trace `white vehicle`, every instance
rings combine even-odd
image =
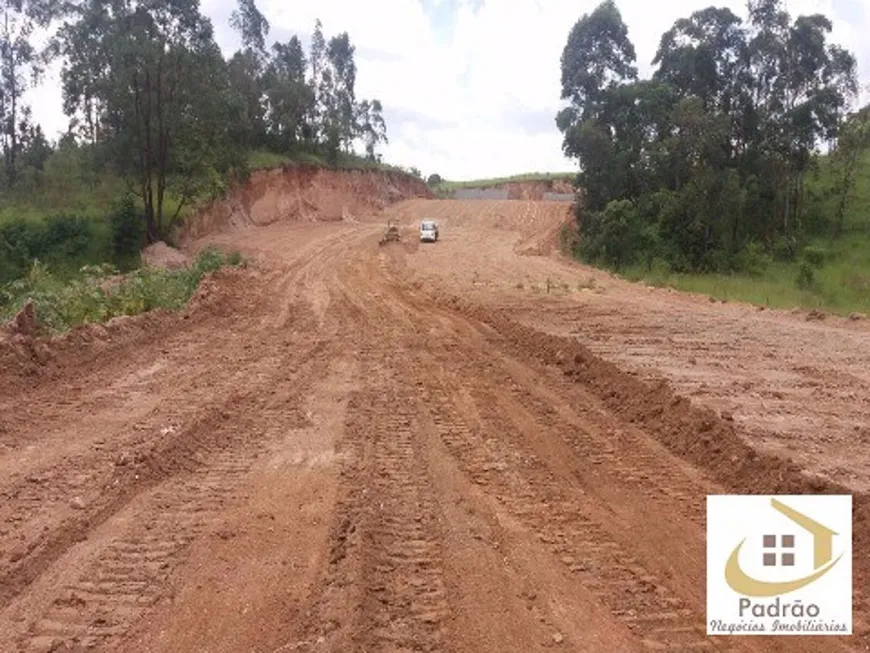
[[[439,237],[439,231],[437,223],[433,220],[427,220],[429,219],[421,221],[420,232],[420,240],[423,242],[436,242]]]

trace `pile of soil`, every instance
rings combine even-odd
[[[164,242],[160,241],[145,248],[141,253],[143,264],[149,267],[154,267],[168,269],[177,269],[186,267],[189,263],[189,259],[180,251],[171,247]]]
[[[30,336],[35,334],[37,330],[37,326],[35,310],[35,303],[31,300],[27,300],[23,306],[13,318],[8,323],[4,325],[4,329],[11,334],[18,334],[26,336]]]
[[[60,335],[39,334],[35,327],[35,316],[32,303],[28,302],[14,319],[0,329],[0,398],[19,391],[22,386],[33,386],[72,369],[81,370],[107,356],[116,356],[128,346],[142,347],[159,340],[181,324],[228,315],[239,309],[252,294],[251,289],[261,276],[258,270],[249,268],[222,268],[205,276],[184,310],[173,312],[162,308],[131,316],[117,316],[104,323],[90,323],[76,327]]]

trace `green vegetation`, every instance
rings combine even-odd
[[[252,170],[297,164],[398,172],[420,178],[419,172],[385,165],[376,150],[387,138],[381,102],[357,98],[355,51],[347,32],[328,38],[317,20],[309,53],[296,35],[283,42],[266,43],[270,27],[253,0],[239,0],[229,24],[240,35],[241,49],[225,60],[215,40],[213,24],[201,13],[199,0],[71,0],[63,3],[40,0],[0,0],[0,258],[0,280],[7,303],[17,297],[8,284],[22,278],[21,288],[54,288],[42,301],[61,295],[57,284],[70,283],[71,297],[77,297],[93,284],[95,271],[107,263],[123,273],[138,268],[141,246],[161,240],[172,243],[175,230],[198,204],[224,195],[232,178],[244,180]],[[26,90],[47,63],[60,63],[63,110],[69,120],[69,131],[55,143],[49,143],[23,100]],[[151,271],[132,277],[147,286],[181,283],[174,274],[162,279]],[[47,45],[40,51],[34,38],[39,31],[48,33]]]
[[[225,254],[216,249],[207,249],[202,251],[189,267],[177,270],[141,268],[119,278],[115,278],[119,271],[109,265],[84,267],[77,278],[70,280],[57,278],[43,263],[35,262],[24,277],[0,287],[0,322],[11,318],[26,300],[33,299],[37,324],[41,331],[53,334],[60,333],[82,324],[105,321],[117,316],[138,314],[157,308],[176,310],[183,308],[198,286],[203,276],[222,267],[239,265],[242,259],[237,253]]]
[[[736,273],[722,274],[677,273],[661,262],[654,262],[651,267],[634,265],[623,270],[621,275],[633,281],[642,281],[651,285],[702,294],[724,301],[741,301],[771,308],[802,307],[808,309],[818,309],[842,315],[858,312],[870,314],[870,267],[867,262],[867,253],[870,249],[870,237],[852,235],[838,240],[820,241],[804,250],[805,255],[794,261],[770,261],[765,265],[761,274]],[[815,249],[826,253],[825,262],[820,264],[809,262],[816,257],[805,254]]]
[[[870,274],[870,217],[865,208],[870,197],[870,107],[851,114],[846,110],[857,95],[855,56],[827,41],[832,25],[824,15],[789,17],[781,0],[749,0],[746,23],[727,9],[707,8],[677,21],[661,38],[652,79],[638,80],[634,47],[614,1],[607,0],[574,24],[561,58],[562,98],[569,103],[557,116],[565,153],[579,161],[584,200],[577,208],[578,239],[572,244],[577,257],[635,278],[773,306],[804,305],[843,312],[867,307],[867,279]],[[821,156],[822,144],[832,145],[830,154]]]
[[[312,165],[318,167],[341,170],[374,171],[404,175],[422,181],[419,171],[413,168],[408,168],[392,165],[379,160],[375,160],[352,153],[340,153],[333,162],[328,162],[325,158],[314,153],[302,152],[291,155],[275,153],[267,150],[255,150],[248,155],[248,166],[249,170],[280,168],[297,165]]]
[[[215,42],[213,24],[201,14],[199,0],[120,0],[47,3],[42,0],[0,0],[0,70],[0,143],[5,165],[0,176],[0,218],[43,219],[59,211],[91,218],[105,218],[126,192],[132,194],[141,212],[146,243],[171,238],[173,228],[193,204],[223,194],[231,177],[245,177],[252,168],[297,162],[353,168],[381,169],[377,146],[388,141],[381,102],[356,98],[354,48],[346,32],[328,39],[316,22],[310,53],[305,53],[298,37],[266,46],[270,26],[252,0],[240,0],[229,22],[241,37],[242,48],[226,61]],[[64,113],[71,119],[68,133],[56,144],[49,144],[21,99],[31,80],[49,60],[60,62]],[[39,52],[30,40],[34,31],[55,27],[44,50]],[[356,156],[353,148],[362,143],[365,157]]]
[[[800,307],[823,310],[842,315],[858,312],[870,314],[870,210],[870,148],[860,152],[854,172],[855,183],[847,197],[840,236],[805,237],[801,242],[779,239],[770,252],[756,249],[754,259],[747,262],[747,249],[738,261],[740,271],[727,273],[681,273],[672,271],[666,261],[654,259],[648,264],[633,264],[620,271],[623,277],[652,285],[708,295],[720,300],[741,301],[772,308]],[[823,156],[806,180],[806,192],[814,203],[814,211],[821,223],[825,225],[825,216],[835,216],[841,204],[837,179],[842,172],[833,156]]]

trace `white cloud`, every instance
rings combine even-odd
[[[596,0],[424,0],[386,0],[370,3],[348,0],[320,0],[315,3],[260,0],[259,4],[276,34],[310,34],[318,17],[328,37],[346,30],[357,47],[357,95],[361,97],[381,99],[387,112],[390,144],[383,149],[386,160],[455,179],[512,174],[528,171],[571,170],[576,166],[561,155],[561,135],[555,127],[555,115],[560,106],[560,58],[568,33],[576,20],[599,4]],[[636,48],[641,75],[648,75],[661,34],[678,18],[710,5],[712,0],[685,0],[680,3],[657,3],[646,0],[617,0]],[[787,0],[788,11],[794,16],[804,13],[823,13],[834,20],[833,38],[857,54],[863,84],[870,83],[870,46],[860,35],[870,33],[870,10],[862,9],[862,0]],[[61,113],[59,82],[54,79],[31,93],[35,115],[52,134],[67,124]],[[235,3],[230,0],[202,0],[203,11],[213,19],[221,46],[228,50],[236,47],[236,40],[225,24]],[[745,16],[745,0],[721,0],[713,4],[730,7],[737,15]]]

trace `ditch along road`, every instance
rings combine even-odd
[[[413,200],[352,224],[281,224],[228,232],[209,240],[241,248],[254,262],[246,269],[222,271],[206,282],[183,314],[157,313],[84,330],[60,345],[20,344],[15,356],[5,354],[0,389],[0,651],[597,651],[861,651],[870,647],[866,596],[868,524],[859,439],[866,435],[868,330],[859,323],[807,320],[647,290],[561,260],[552,250],[567,208],[560,203]],[[732,492],[796,493],[855,490],[855,637],[705,637],[705,495]],[[422,216],[440,219],[443,239],[435,245],[418,244],[413,226]],[[777,426],[752,385],[731,385],[744,376],[780,394]],[[787,368],[796,359],[819,372],[811,390],[795,382]],[[401,243],[377,246],[388,216],[404,225]],[[827,430],[805,429],[801,416],[829,422]]]

